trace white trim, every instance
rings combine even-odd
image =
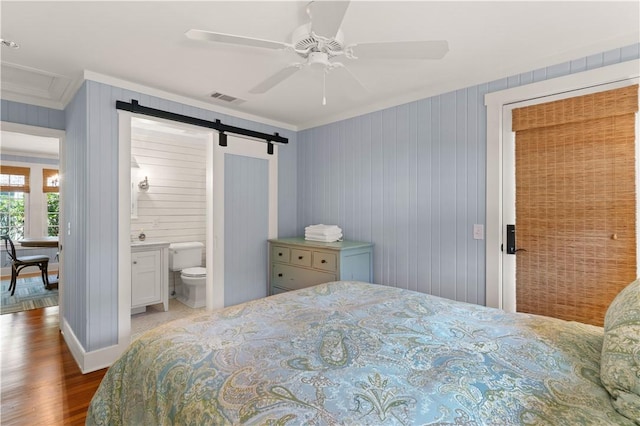
[[[42,127],[35,126],[23,124],[12,122],[2,121],[0,124],[0,129],[3,131],[18,133],[28,134],[41,137],[64,138],[66,134],[64,130]]]
[[[235,118],[240,118],[288,130],[297,131],[297,127],[290,123],[286,123],[268,119],[258,116],[219,106],[161,90],[98,73],[88,70],[84,70],[84,79],[93,81],[157,97],[187,105],[227,115],[231,115]],[[127,101],[125,98],[121,100]]]
[[[214,211],[214,186],[213,181],[214,153],[214,148],[218,143],[218,132],[211,132],[208,136],[208,141],[206,149],[206,198],[206,230],[206,248],[205,252],[206,282],[205,301],[207,310],[212,310],[218,307],[216,303],[216,296],[220,293],[224,294],[224,284],[221,290],[218,283],[219,283],[214,277],[215,272],[214,265],[214,255],[218,250],[214,233],[214,229],[216,225]],[[224,298],[220,299],[218,295],[217,300],[224,300]]]
[[[123,350],[120,345],[116,345],[89,352],[86,352],[66,320],[61,317],[61,329],[63,337],[73,357],[81,371],[84,374],[99,370],[110,366],[119,356]]]
[[[130,202],[131,192],[130,186],[131,178],[131,124],[133,113],[118,110],[118,178],[118,288],[118,346],[120,350],[111,361],[113,361],[129,346],[131,338],[131,242],[130,238],[131,220]]]
[[[502,266],[503,268],[503,256],[500,250],[504,237],[504,227],[502,207],[503,179],[502,167],[503,163],[504,124],[503,109],[506,105],[529,100],[552,96],[561,93],[583,89],[593,86],[606,84],[639,76],[640,60],[633,60],[609,66],[496,92],[485,95],[485,104],[487,108],[487,141],[486,194],[486,306],[504,308]]]

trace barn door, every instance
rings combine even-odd
[[[267,145],[263,142],[258,142],[237,137],[227,136],[227,146],[221,146],[216,143],[213,148],[213,235],[211,259],[207,259],[207,265],[213,265],[213,270],[207,270],[213,279],[213,291],[208,293],[208,306],[217,307],[228,306],[267,296],[268,259],[267,246],[267,239],[277,237],[277,145],[271,155],[267,153]]]

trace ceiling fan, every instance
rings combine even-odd
[[[216,42],[270,49],[290,49],[304,60],[289,65],[252,88],[249,92],[255,94],[265,93],[305,67],[317,67],[323,69],[323,77],[330,71],[337,68],[345,68],[357,84],[362,85],[343,63],[334,60],[341,57],[352,59],[366,58],[398,60],[403,59],[441,59],[448,51],[448,42],[443,40],[360,43],[345,45],[343,32],[340,27],[350,1],[319,1],[309,2],[306,9],[310,22],[295,29],[292,34],[292,42],[288,43],[193,29],[186,32],[186,36],[193,40]],[[323,106],[326,104],[325,85],[323,78]]]

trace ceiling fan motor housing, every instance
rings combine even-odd
[[[321,52],[326,54],[328,58],[342,54],[344,47],[344,40],[342,31],[340,29],[332,39],[326,39],[323,37],[317,36],[311,32],[311,24],[307,23],[297,28],[292,35],[292,43],[297,54],[305,58],[310,57],[311,53]]]

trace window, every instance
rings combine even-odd
[[[52,169],[43,169],[43,191],[46,195],[47,207],[47,236],[58,236],[59,228],[59,177],[58,170]]]
[[[13,240],[17,240],[24,237],[25,227],[25,198],[23,192],[8,192],[2,191],[0,194],[0,233],[3,235],[8,235]]]
[[[30,169],[26,167],[3,166],[0,172],[0,233],[4,235],[8,235],[13,239],[20,239],[24,237],[25,231],[25,194],[29,192]]]

